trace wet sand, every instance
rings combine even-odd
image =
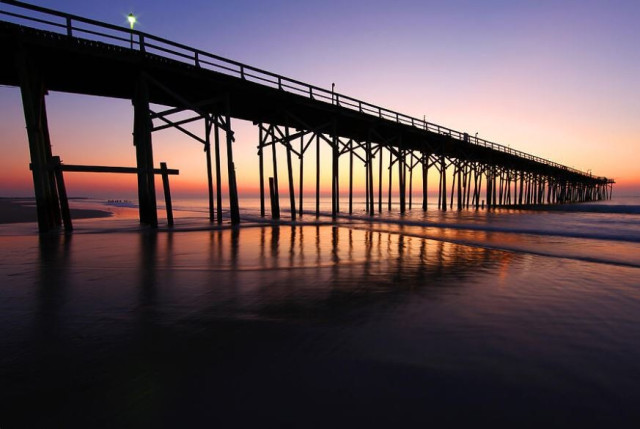
[[[483,212],[428,212],[370,222],[345,218],[336,225],[263,225],[256,209],[242,213],[242,228],[230,228],[228,220],[212,229],[204,204],[178,204],[176,227],[153,230],[139,226],[136,207],[104,207],[114,213],[113,218],[78,222],[74,234],[36,234],[34,224],[0,226],[0,427],[21,428],[44,427],[86,428],[265,427],[469,427],[481,422],[494,428],[637,427],[640,371],[640,306],[637,220],[626,215]],[[73,206],[100,211],[102,202],[76,199]],[[33,199],[17,199],[34,212]],[[317,220],[305,214],[305,223]]]
[[[31,198],[10,198],[0,197],[0,224],[12,223],[37,222],[37,216],[35,204],[35,200]],[[79,219],[96,218],[111,217],[113,214],[107,211],[71,208],[70,211],[72,219]]]
[[[0,236],[0,426],[12,428],[63,427],[67,428],[286,427],[472,427],[480,421],[493,428],[633,427],[639,420],[640,295],[636,290],[640,269],[495,250],[425,239],[394,231],[370,230],[344,226],[268,226],[219,230],[156,232],[152,231]]]

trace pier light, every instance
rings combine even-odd
[[[137,21],[136,17],[132,14],[134,13],[130,13],[127,17],[127,19],[130,25],[130,29],[133,30],[134,28],[134,26]],[[132,50],[134,48],[133,33],[132,31],[130,34],[130,46]]]

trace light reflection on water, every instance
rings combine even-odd
[[[0,411],[17,426],[41,426],[47,422],[73,422],[68,425],[162,427],[220,424],[226,427],[266,424],[319,427],[335,424],[382,427],[440,422],[456,425],[482,420],[499,425],[537,426],[600,425],[624,426],[640,417],[635,406],[640,399],[640,301],[638,268],[495,250],[421,238],[424,231],[411,225],[369,226],[358,223],[338,226],[261,226],[209,231],[89,233],[64,236],[10,236],[1,238],[0,336],[2,393]],[[42,413],[26,412],[36,403]]]
[[[396,204],[391,212],[385,210],[370,217],[364,212],[364,202],[359,200],[354,201],[354,212],[352,216],[341,211],[337,220],[339,224],[362,223],[361,228],[370,229],[481,247],[540,255],[560,257],[634,267],[640,267],[640,198],[631,197],[616,200],[572,205],[554,206],[552,211],[536,211],[505,209],[487,210],[472,209],[441,211],[432,205],[424,212],[418,205],[404,214],[400,213]],[[104,206],[103,202],[90,200],[74,201],[78,208],[103,209],[114,211],[114,218],[80,220],[76,221],[77,230],[120,231],[127,229],[137,229],[137,208]],[[209,229],[207,203],[205,199],[176,200],[176,229]],[[265,219],[259,216],[258,198],[241,199],[241,216],[244,223],[264,223]],[[330,199],[320,199],[321,222],[330,222]],[[307,212],[299,220],[312,223],[317,219],[314,212]],[[283,219],[288,220],[289,215],[284,208]],[[0,234],[8,232],[1,225]],[[161,207],[160,216],[164,213]],[[161,227],[165,221],[161,219]]]

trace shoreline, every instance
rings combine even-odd
[[[35,204],[35,200],[31,198],[9,197],[0,197],[0,224],[23,223],[33,223],[37,222],[37,214]],[[71,219],[105,218],[114,216],[112,212],[102,210],[70,208]]]

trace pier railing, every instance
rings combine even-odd
[[[473,144],[583,176],[594,177],[588,173],[496,143],[436,124],[322,88],[225,58],[214,54],[139,31],[17,1],[0,0],[1,7],[0,12],[4,21],[62,34],[71,37],[77,37],[116,45],[145,53],[150,53],[186,63],[199,68],[207,69],[323,102],[423,130],[444,135],[463,142]]]

